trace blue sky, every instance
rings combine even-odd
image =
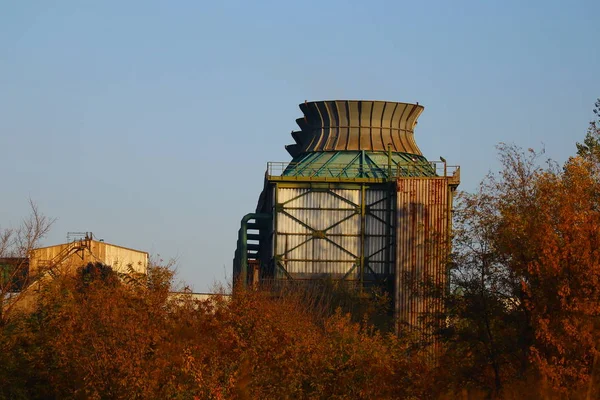
[[[262,184],[267,161],[289,161],[284,145],[293,143],[289,134],[301,114],[297,105],[305,100],[364,99],[416,102],[426,106],[414,136],[422,151],[431,160],[443,155],[450,163],[462,165],[462,190],[473,190],[485,173],[498,167],[495,145],[499,142],[515,143],[525,148],[545,146],[547,154],[561,162],[575,152],[575,142],[583,140],[595,99],[600,96],[600,1],[372,1],[217,1],[101,1],[0,1],[0,166],[1,170],[0,227],[16,225],[27,212],[27,200],[30,196],[46,214],[59,218],[45,244],[61,243],[69,231],[92,231],[105,241],[178,258],[178,277],[203,292],[229,275],[240,217],[254,209]]]

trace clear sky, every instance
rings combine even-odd
[[[45,244],[63,243],[68,231],[90,231],[112,243],[178,258],[179,278],[201,292],[230,274],[240,217],[254,211],[268,161],[289,161],[284,146],[293,142],[289,134],[301,114],[297,105],[305,100],[360,99],[418,102],[425,106],[414,137],[425,155],[432,160],[441,156],[462,167],[462,190],[472,190],[488,170],[497,168],[496,144],[501,141],[539,149],[544,144],[548,155],[562,162],[575,151],[575,142],[583,140],[595,99],[600,96],[600,1],[226,1],[0,1],[0,226],[16,225],[27,212],[27,199],[31,196],[45,214],[59,218]]]

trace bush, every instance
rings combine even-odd
[[[409,357],[402,342],[394,335],[380,333],[367,323],[354,322],[341,308],[324,314],[307,305],[307,293],[299,290],[276,294],[270,291],[237,291],[231,300],[219,295],[209,301],[198,301],[186,295],[173,299],[165,295],[172,275],[168,270],[154,269],[144,284],[122,284],[106,266],[88,265],[72,277],[60,277],[42,290],[35,314],[15,316],[4,328],[0,340],[2,351],[1,381],[0,398],[113,398],[118,399],[191,398],[211,399],[230,398],[423,398],[420,382],[427,373],[426,367],[415,356]]]

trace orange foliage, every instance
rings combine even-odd
[[[168,398],[197,399],[312,398],[392,398],[423,397],[419,383],[428,371],[419,360],[408,355],[402,342],[393,335],[382,335],[365,326],[351,322],[350,317],[338,311],[332,315],[319,316],[301,303],[302,297],[291,294],[275,297],[272,293],[239,291],[229,302],[223,298],[201,302],[188,298],[168,299],[169,274],[163,270],[153,270],[152,284],[116,284],[110,276],[91,269],[82,285],[82,277],[58,279],[45,289],[35,314],[13,318],[0,343],[12,358],[14,369],[0,370],[0,379],[14,375],[11,387],[0,387],[0,397],[17,398],[136,398],[147,399]]]
[[[497,174],[492,174],[483,181],[477,193],[463,195],[455,213],[455,245],[452,290],[446,298],[446,327],[439,332],[440,339],[445,345],[445,353],[440,360],[437,378],[439,385],[458,397],[462,389],[478,391],[489,397],[508,398],[532,397],[537,398],[590,398],[600,395],[600,383],[597,377],[598,367],[600,327],[600,164],[594,158],[572,158],[561,168],[549,161],[546,167],[538,163],[539,154],[530,149],[526,154],[514,146],[501,145],[500,152],[503,169]]]
[[[532,361],[539,368],[539,372],[556,387],[564,387],[588,383],[593,364],[598,355],[597,341],[600,310],[600,196],[599,175],[595,164],[580,158],[571,158],[562,171],[543,171],[536,175],[531,190],[525,198],[502,202],[500,206],[503,223],[498,231],[500,250],[509,257],[509,266],[520,276],[525,306],[529,312],[535,339],[530,350]]]
[[[13,314],[0,327],[0,399],[72,398],[91,399],[251,399],[312,398],[342,399],[471,398],[591,398],[600,395],[600,382],[597,378],[600,330],[600,164],[594,158],[571,158],[562,168],[538,166],[535,152],[524,153],[512,146],[501,147],[502,172],[487,177],[476,194],[463,196],[456,211],[452,285],[449,293],[438,293],[446,304],[445,312],[424,317],[438,329],[436,341],[443,348],[433,367],[429,355],[407,339],[379,331],[370,324],[382,316],[373,312],[390,299],[362,294],[348,301],[348,293],[330,285],[328,291],[236,291],[232,298],[218,296],[208,301],[193,300],[190,296],[170,297],[172,274],[167,268],[151,267],[148,276],[119,278],[108,267],[88,265],[75,276],[57,278],[42,288],[35,313]],[[354,316],[342,312],[338,305],[354,310]]]

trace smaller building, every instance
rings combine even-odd
[[[92,263],[99,262],[111,267],[116,271],[122,273],[147,273],[149,256],[147,252],[132,249],[92,239],[86,236],[85,238],[68,243],[45,247],[32,250],[29,256],[29,278],[35,280],[40,273],[48,272],[52,274],[73,272],[79,267]]]
[[[86,233],[85,238],[67,243],[30,250],[29,258],[0,259],[0,283],[4,277],[10,276],[12,281],[10,301],[2,305],[4,313],[10,310],[30,311],[34,309],[42,283],[61,275],[73,275],[79,268],[91,263],[101,263],[120,273],[137,273],[146,274],[148,269],[149,253],[100,241],[93,240],[91,233]],[[18,270],[19,274],[9,272]]]

